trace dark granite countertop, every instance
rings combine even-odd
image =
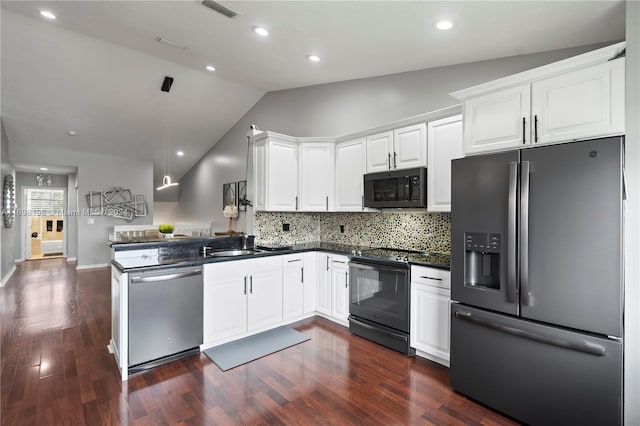
[[[133,250],[163,247],[170,245],[199,244],[209,244],[214,241],[230,237],[227,236],[223,237],[204,237],[178,236],[171,238],[163,238],[139,236],[124,240],[108,241],[107,245],[115,251]]]
[[[195,266],[204,264],[256,258],[313,251],[320,251],[352,257],[352,253],[371,249],[371,247],[333,243],[323,242],[310,242],[291,245],[285,249],[269,251],[258,251],[252,254],[229,257],[205,257],[201,255],[195,245],[190,245],[182,250],[168,250],[163,254],[162,250],[157,260],[148,258],[144,259],[130,259],[112,260],[112,264],[124,272],[144,269],[153,270],[179,266]],[[409,263],[449,270],[449,254],[432,253],[427,255],[417,256]],[[149,246],[143,243],[140,247],[135,247],[141,249],[146,248],[165,247],[165,245],[155,243]],[[200,239],[200,241],[189,240],[193,243],[201,242],[206,245],[213,239]]]

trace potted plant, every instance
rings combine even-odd
[[[162,238],[173,238],[174,225],[170,224],[160,224],[158,229]]]

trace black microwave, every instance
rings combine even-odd
[[[426,167],[410,169],[364,174],[364,206],[375,208],[426,208],[427,204],[426,195]]]

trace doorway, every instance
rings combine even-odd
[[[25,188],[25,202],[27,210],[25,217],[25,260],[31,260],[60,257],[64,257],[65,225],[64,214],[65,204],[65,189],[37,188]]]

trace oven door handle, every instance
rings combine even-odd
[[[380,270],[393,271],[403,273],[407,272],[407,268],[395,268],[390,266],[384,265],[371,265],[367,264],[350,262],[349,265],[352,268],[366,270],[372,270],[376,271]]]

